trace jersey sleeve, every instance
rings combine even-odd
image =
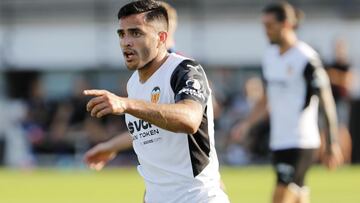
[[[325,70],[319,58],[316,58],[316,59],[308,61],[305,67],[304,76],[306,84],[306,97],[305,101],[304,108],[308,106],[310,102],[312,95],[319,95],[320,91],[320,89],[325,88],[330,88],[330,84],[329,79]]]
[[[323,65],[322,64],[321,60],[318,58],[314,58],[316,59],[309,60],[307,64],[306,65],[304,74],[306,82],[310,88],[312,88],[315,93],[319,93],[318,92],[321,88],[325,88],[330,86],[330,82],[327,74]]]
[[[175,96],[175,103],[182,100],[187,99],[193,100],[199,103],[205,108],[210,95],[210,91],[207,79],[204,71],[200,64],[194,61],[190,60],[184,60],[176,67],[171,77],[171,86]]]

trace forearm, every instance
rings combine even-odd
[[[192,134],[196,132],[201,122],[202,114],[198,109],[202,109],[200,104],[195,108],[191,108],[191,105],[197,105],[193,102],[189,106],[189,102],[185,103],[165,104],[156,104],[139,100],[135,100],[129,99],[127,103],[127,107],[125,112],[139,118],[149,122],[161,128],[174,132],[182,132]]]
[[[191,99],[183,99],[174,104],[157,104],[144,101],[121,97],[105,90],[84,90],[84,95],[96,96],[89,101],[87,105],[87,111],[91,112],[91,116],[99,118],[108,114],[121,115],[125,113],[129,114],[158,126],[158,127],[175,132],[181,132],[189,134],[194,134],[198,129],[202,120],[203,112],[203,107],[201,103]]]
[[[267,117],[268,115],[267,103],[267,99],[266,96],[262,96],[264,97],[256,103],[254,107],[251,111],[248,117],[245,121],[249,126],[251,126],[261,120]]]
[[[336,134],[338,133],[337,118],[335,103],[331,92],[330,87],[326,88],[325,90],[325,88],[320,91],[320,99],[321,103],[323,106],[326,124],[327,128],[326,139],[326,145],[327,149],[330,149],[331,144],[335,142],[336,140]]]
[[[132,146],[132,139],[128,131],[126,131],[116,136],[108,141],[107,142],[111,147],[112,151],[116,152],[117,153],[130,149]]]

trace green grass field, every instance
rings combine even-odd
[[[141,203],[144,187],[142,180],[138,175],[134,168],[123,168],[121,169],[107,169],[100,172],[96,172],[85,170],[67,170],[41,169],[30,171],[21,171],[4,169],[0,170],[0,203]],[[308,184],[311,188],[311,195],[312,203],[360,203],[360,166],[353,166],[351,167],[345,167],[335,172],[330,172],[321,167],[316,167],[311,170],[308,177]],[[268,203],[270,199],[274,178],[271,167],[259,167],[224,168],[220,170],[232,203]]]

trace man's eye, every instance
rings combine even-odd
[[[122,32],[118,32],[118,34],[119,38],[123,38],[124,37],[124,33]]]
[[[140,37],[141,35],[141,33],[136,31],[132,33],[134,37]]]

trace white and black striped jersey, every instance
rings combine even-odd
[[[297,44],[281,55],[278,46],[270,46],[265,55],[263,62],[263,74],[267,85],[266,85],[271,127],[270,146],[272,150],[276,150],[292,148],[319,148],[320,142],[318,124],[318,108],[319,100],[317,95],[321,87],[329,85],[329,81],[318,54],[309,46],[300,40]]]
[[[126,114],[126,123],[129,131],[133,139],[133,146],[139,161],[138,171],[145,181],[146,189],[146,194],[145,201],[148,203],[179,203],[183,202],[190,203],[198,203],[218,195],[226,197],[220,190],[219,183],[218,161],[214,145],[213,109],[212,105],[211,92],[206,76],[202,67],[194,61],[176,54],[172,53],[157,71],[144,83],[139,83],[139,76],[136,70],[129,80],[127,85],[128,97],[161,104],[170,104],[185,99],[195,100],[201,104],[204,110],[203,117],[200,127],[195,134],[174,133],[158,127],[148,122],[128,114]]]

